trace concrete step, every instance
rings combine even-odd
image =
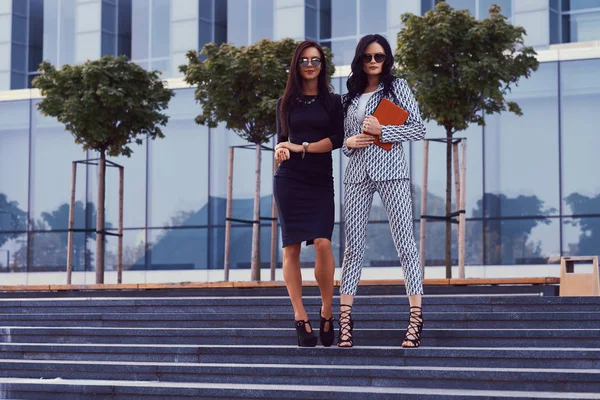
[[[295,346],[188,345],[59,344],[51,343],[0,343],[0,359],[54,361],[125,361],[148,362],[229,363],[283,364],[290,363],[312,365],[361,365],[406,366],[473,367],[515,368],[541,368],[600,369],[600,349],[572,348],[484,348],[468,347],[462,348],[442,347],[438,348],[425,346],[416,350],[397,347],[358,347],[343,349],[332,347],[299,348]]]
[[[215,297],[132,299],[117,298],[113,299],[88,299],[84,298],[74,299],[0,299],[0,314],[63,313],[197,313],[239,313],[241,308],[248,313],[261,313],[267,309],[271,312],[289,313],[291,306],[289,298],[283,297],[253,297],[227,298]],[[517,313],[530,312],[600,312],[600,297],[551,297],[529,296],[432,296],[423,298],[424,312],[513,312]],[[354,311],[366,313],[377,312],[386,313],[408,308],[408,302],[405,296],[366,296],[357,298]],[[321,302],[319,297],[307,297],[304,302],[308,309],[318,310]],[[338,298],[334,299],[334,308],[339,306]]]
[[[23,291],[12,290],[8,291],[0,291],[0,298],[30,298],[101,297],[189,297],[204,296],[208,297],[217,296],[225,297],[246,296],[256,297],[269,296],[287,296],[287,288],[281,287],[197,288],[172,288],[139,290],[123,289],[80,289],[47,291],[35,291],[31,290]],[[548,296],[558,296],[559,285],[549,284],[523,285],[430,285],[425,284],[423,289],[427,295],[467,294],[482,294],[486,295],[499,294],[511,295],[518,294],[534,294]],[[370,295],[406,295],[405,286],[393,285],[361,285],[359,295],[363,296]],[[308,286],[303,288],[303,295],[308,296],[319,296],[319,289],[315,286]],[[340,289],[335,287],[336,293]]]
[[[0,388],[5,398],[29,400],[54,400],[58,399],[85,400],[92,398],[96,400],[122,399],[135,400],[211,399],[220,398],[243,399],[259,399],[263,398],[278,399],[337,399],[360,400],[368,399],[383,400],[403,398],[421,400],[439,400],[443,399],[462,400],[489,400],[512,399],[528,400],[541,399],[598,399],[597,393],[559,392],[537,392],[525,391],[452,389],[367,387],[355,386],[266,385],[256,384],[229,384],[225,386],[221,383],[214,384],[204,383],[140,382],[122,380],[118,381],[102,380],[78,380],[64,379],[51,381],[34,379],[0,378]]]
[[[0,324],[14,326],[41,326],[64,327],[84,326],[95,327],[127,327],[218,328],[262,328],[266,327],[287,328],[291,326],[293,317],[289,311],[278,313],[273,312],[245,313],[138,313],[96,313],[0,314]],[[516,324],[520,329],[559,328],[600,328],[600,312],[527,312],[523,313],[509,312],[426,312],[425,316],[428,328],[452,328],[459,329],[482,328],[507,328]],[[353,317],[359,325],[365,323],[382,328],[395,328],[406,325],[408,317],[408,311],[400,312],[380,312],[366,313],[359,311],[353,312]],[[309,314],[313,322],[318,323],[318,310]]]
[[[225,297],[217,290],[178,297],[167,291],[163,297],[128,296],[98,296],[0,298],[0,398],[23,399],[103,399],[270,398],[411,399],[600,398],[600,298],[563,298],[524,293],[482,295],[443,293],[424,297],[425,325],[422,348],[405,350],[400,347],[408,320],[408,301],[396,288],[376,289],[356,299],[354,310],[356,347],[351,349],[329,348],[298,348],[292,322],[291,304],[287,296],[274,291]],[[312,295],[305,296],[305,304],[316,329],[320,299],[312,287]]]
[[[203,363],[183,363],[68,361],[10,360],[0,360],[0,377],[13,378],[120,380],[124,375],[139,381],[181,382],[192,383],[250,384],[356,386],[488,390],[546,391],[561,392],[600,392],[600,369],[580,369],[484,368],[362,365],[341,365],[266,364],[250,363],[243,364]]]
[[[296,337],[294,328],[255,328],[251,329],[229,328],[112,328],[90,327],[5,327],[0,327],[0,341],[15,343],[88,343],[92,344],[109,343],[132,344],[183,344],[292,345],[296,344]],[[423,345],[439,347],[558,347],[600,348],[600,329],[429,329],[426,325],[422,337]],[[362,346],[400,346],[406,329],[386,329],[364,328],[357,326],[354,332],[355,344]]]

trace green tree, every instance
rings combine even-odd
[[[485,222],[485,235],[486,257],[485,264],[531,263],[526,259],[542,259],[541,243],[530,240],[532,231],[539,226],[552,224],[548,218],[525,218],[517,220],[507,219],[490,219]],[[554,208],[545,208],[544,201],[533,195],[519,195],[512,198],[500,193],[485,193],[483,198],[477,201],[476,206],[473,210],[473,218],[482,218],[507,215],[524,217],[539,216],[550,216],[558,211]],[[472,237],[471,242],[477,241],[477,237]],[[486,204],[484,216],[484,202]]]
[[[25,231],[27,228],[27,212],[20,209],[17,201],[9,201],[7,197],[4,193],[0,193],[0,249],[7,241],[19,238],[22,234],[17,231]],[[6,252],[7,266],[7,271],[10,267],[10,250],[2,250],[3,253]]]
[[[267,143],[276,132],[276,102],[284,93],[291,61],[297,42],[291,39],[284,39],[279,41],[263,40],[249,46],[238,47],[226,43],[219,46],[213,43],[207,44],[200,53],[191,50],[187,55],[188,64],[180,66],[180,71],[185,74],[185,82],[196,86],[195,96],[202,108],[202,113],[196,117],[196,123],[214,128],[221,123],[247,141],[256,145],[254,221],[260,218],[260,165],[262,144]],[[254,223],[253,227],[251,269],[252,280],[260,280],[260,260],[259,243],[260,237],[259,224]],[[331,54],[328,49],[324,49],[330,75],[334,72]]]
[[[37,107],[44,115],[56,117],[74,137],[76,143],[82,145],[84,150],[94,150],[99,153],[98,168],[98,200],[96,250],[96,283],[104,283],[104,241],[105,175],[106,155],[115,157],[120,155],[130,157],[133,152],[130,143],[141,144],[144,138],[164,138],[161,127],[167,123],[169,117],[160,111],[167,108],[168,104],[174,93],[165,87],[157,71],[147,71],[123,57],[104,56],[100,59],[74,66],[66,65],[59,70],[45,60],[40,66],[40,74],[32,84],[39,89],[44,97]]]
[[[422,17],[408,13],[402,16],[403,28],[398,35],[398,43],[395,58],[400,67],[400,74],[409,82],[420,105],[423,118],[429,121],[435,121],[445,129],[447,139],[451,139],[456,132],[463,131],[471,124],[485,125],[484,115],[508,111],[522,116],[521,108],[514,102],[504,100],[512,84],[516,84],[522,77],[527,78],[539,65],[532,48],[524,46],[525,28],[510,25],[495,4],[489,10],[489,18],[477,20],[466,10],[455,10],[443,1]],[[446,165],[446,215],[451,214],[452,154],[451,140],[447,140]],[[447,220],[445,256],[447,277],[451,278],[451,223]]]
[[[17,201],[9,201],[6,195],[0,192],[0,232],[12,232],[10,233],[0,233],[0,248],[9,240],[17,238],[20,234],[18,233],[11,233],[17,231],[25,231],[27,228],[27,212],[20,209]]]
[[[569,244],[569,250],[570,255],[577,255],[588,256],[600,254],[600,218],[588,217],[575,217],[565,221],[565,224],[580,228],[579,241],[575,244]],[[587,196],[574,192],[565,198],[565,202],[570,207],[572,215],[584,215],[597,214],[600,209],[600,194],[593,196]]]

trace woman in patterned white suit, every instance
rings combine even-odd
[[[421,268],[413,231],[411,194],[407,162],[403,151],[402,142],[421,140],[425,135],[425,128],[416,102],[405,80],[393,77],[393,55],[389,44],[383,36],[374,34],[363,37],[357,46],[350,76],[347,82],[348,93],[343,97],[345,139],[342,150],[350,159],[345,172],[345,198],[344,202],[346,246],[342,268],[340,295],[340,310],[338,347],[353,347],[351,308],[362,270],[368,220],[372,204],[374,192],[378,192],[386,209],[393,238],[403,269],[410,306],[409,324],[402,347],[419,347],[423,323],[421,299],[423,292]],[[378,120],[372,116],[380,100],[385,97],[410,113],[407,121],[401,126],[381,126]],[[393,143],[391,150],[387,151],[373,144],[375,135],[384,143]]]

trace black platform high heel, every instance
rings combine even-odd
[[[321,344],[326,347],[330,347],[333,343],[335,338],[335,334],[333,324],[334,320],[333,315],[330,319],[325,319],[322,314],[320,310],[320,336]],[[325,332],[325,324],[329,322],[329,330]]]
[[[296,330],[298,342],[298,347],[315,347],[319,338],[315,334],[309,321],[295,320],[294,322]],[[310,326],[311,332],[306,332],[306,325]]]

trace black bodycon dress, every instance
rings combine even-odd
[[[282,162],[276,171],[273,188],[281,226],[283,247],[297,243],[305,242],[309,246],[318,238],[325,238],[331,240],[334,222],[334,193],[332,159],[332,152],[320,153],[307,153],[303,159],[301,153],[290,153],[290,159]],[[316,100],[309,104],[299,102],[289,114],[289,141],[298,145],[304,142],[314,143],[326,138],[330,139],[334,149],[341,148],[343,141],[343,115],[340,95],[326,94],[332,97],[332,111],[328,113],[321,100],[321,95],[317,96]],[[288,137],[282,137],[278,105],[277,120],[277,134],[278,142],[287,141]],[[311,101],[312,96],[303,96],[307,103]]]

